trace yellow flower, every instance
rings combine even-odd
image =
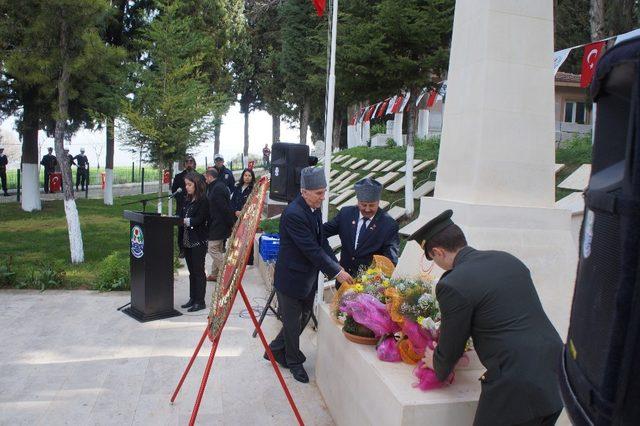
[[[417,321],[418,324],[421,325],[422,325],[422,324],[425,319],[423,316],[418,316]]]
[[[382,283],[383,287],[387,288],[388,287],[390,286],[390,281],[388,280],[384,280]]]
[[[375,273],[375,270],[370,268],[369,270],[368,268],[366,272],[364,272],[368,275],[371,275]]]
[[[357,292],[363,292],[364,290],[364,286],[361,284],[357,284],[354,286],[354,290]]]

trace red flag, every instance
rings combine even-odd
[[[593,77],[596,65],[602,52],[602,50],[605,45],[606,41],[598,41],[590,44],[584,47],[584,51],[583,55],[581,76],[580,87],[584,88],[589,86]]]
[[[382,103],[382,104],[377,113],[376,117],[379,118],[383,117],[385,115],[387,107],[390,99],[385,99]]]
[[[323,16],[324,11],[326,4],[326,0],[313,0],[313,3],[319,17]]]
[[[396,113],[400,112],[400,107],[402,106],[404,98],[402,97],[404,96],[398,96],[392,108],[391,112],[395,114]]]
[[[437,90],[433,89],[428,93],[428,99],[427,97],[426,105],[427,109],[429,109],[433,107],[435,103],[438,92]]]
[[[372,115],[376,107],[376,105],[373,105],[369,107],[366,114],[365,113],[364,121],[366,122],[370,121]]]

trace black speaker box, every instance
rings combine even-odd
[[[562,361],[561,391],[571,421],[578,425],[640,425],[640,286],[639,282],[640,234],[640,37],[622,43],[608,50],[598,63],[591,89],[593,98],[597,105],[591,177],[585,195],[585,208],[580,240],[578,268],[568,334]]]
[[[274,200],[284,202],[291,202],[300,192],[300,180],[301,170],[309,165],[309,146],[297,143],[276,143],[272,145],[272,159],[270,171],[271,175],[270,189],[270,193],[269,197]]]

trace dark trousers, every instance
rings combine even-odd
[[[3,192],[6,194],[7,194],[7,178],[6,171],[4,170],[0,170],[0,179],[2,187]]]
[[[76,178],[76,189],[77,191],[80,184],[83,191],[85,189],[85,185],[88,185],[87,179],[88,177],[88,170],[85,168],[79,168],[77,169]]]
[[[526,422],[515,425],[516,426],[552,426],[556,424],[556,422],[562,411],[561,410],[547,416],[535,418]]]
[[[207,252],[207,243],[195,247],[189,248],[185,248],[185,258],[189,272],[190,293],[190,297],[195,302],[204,303],[206,291],[205,257]]]
[[[49,172],[45,170],[44,175],[44,189],[45,193],[49,193],[49,182],[50,174],[53,172]]]
[[[299,338],[309,321],[312,313],[314,298],[314,292],[305,299],[299,299],[290,297],[276,290],[278,302],[278,308],[283,324],[282,328],[274,340],[270,344],[271,351],[284,351],[286,361],[289,366],[300,365],[305,362],[306,358],[299,348]]]

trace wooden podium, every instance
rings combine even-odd
[[[131,297],[130,307],[123,309],[124,313],[141,322],[149,321],[183,315],[178,311],[174,309],[174,270],[173,266],[174,228],[180,218],[173,216],[165,216],[155,213],[136,212],[126,210],[123,217],[130,220],[130,275]]]

